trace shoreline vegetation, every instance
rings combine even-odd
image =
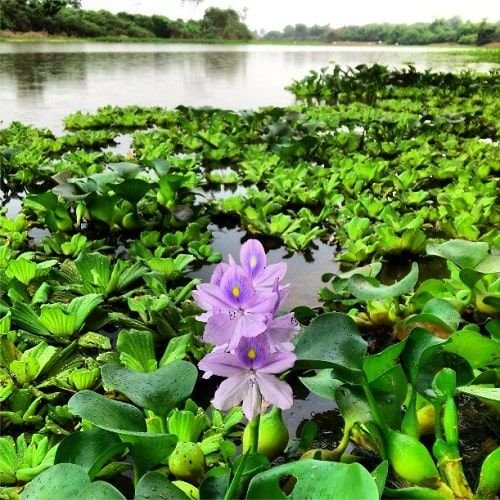
[[[384,47],[397,46],[397,44],[391,44],[371,42],[349,41],[330,42],[307,40],[277,39],[252,39],[248,40],[214,39],[207,38],[193,39],[158,38],[143,38],[120,36],[94,37],[75,37],[64,35],[52,35],[46,32],[14,32],[6,30],[0,30],[0,43],[31,43],[42,42],[58,44],[69,43],[115,43],[134,44],[138,43],[173,44],[203,44],[244,45],[262,45],[285,46],[292,45],[307,46],[356,47]],[[457,43],[437,43],[424,45],[429,48],[442,48],[451,50],[443,52],[446,56],[467,58],[472,62],[480,62],[500,64],[500,42],[492,42],[482,47],[466,47]]]
[[[430,23],[397,24],[377,23],[337,27],[333,28],[329,24],[309,26],[301,23],[286,26],[281,30],[252,32],[238,12],[232,9],[207,8],[201,19],[173,19],[160,15],[149,16],[124,12],[115,14],[105,10],[94,11],[81,9],[81,0],[1,0],[0,5],[0,41],[14,41],[26,39],[62,40],[131,41],[182,43],[223,43],[323,44],[366,43],[384,45],[416,45],[457,44],[461,46],[483,46],[500,41],[500,22],[471,22],[455,16],[449,19],[436,19]]]

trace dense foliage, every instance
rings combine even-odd
[[[93,114],[77,112],[65,118],[68,133],[57,138],[49,131],[15,123],[0,131],[0,185],[4,206],[0,211],[0,496],[9,499],[159,498],[299,498],[338,499],[423,498],[494,498],[498,491],[500,280],[498,185],[498,74],[441,74],[363,66],[346,70],[336,67],[313,73],[289,87],[302,103],[289,108],[270,107],[240,113],[218,109],[106,107]],[[284,262],[269,266],[257,238],[270,245],[306,252],[323,238],[342,265],[341,272],[324,274],[323,283],[291,283],[293,287],[317,286],[321,307],[302,306],[285,315]],[[322,397],[338,407],[338,421],[321,435],[316,417],[301,424],[297,436],[290,436],[281,411],[294,403],[289,386]],[[223,256],[213,248],[213,229],[236,225],[248,231],[240,254],[216,267],[210,283],[202,283],[192,275],[200,267],[219,263]],[[130,134],[132,151],[124,155],[109,147],[123,133]],[[200,378],[197,363],[202,371],[226,378],[220,385]],[[260,397],[276,406],[263,414]],[[405,269],[394,279],[397,263]]]
[[[116,37],[178,39],[252,39],[252,34],[233,9],[208,8],[204,16],[200,21],[190,20],[186,21],[169,19],[159,15],[148,16],[123,12],[115,14],[105,10],[93,11],[79,9],[79,2],[64,0],[1,0],[0,5],[0,28],[17,32],[43,31],[53,35],[65,35],[79,37]]]
[[[378,24],[374,23],[360,26],[344,26],[333,30],[329,25],[321,26],[317,25],[311,26],[300,24],[286,26],[282,31],[270,31],[263,37],[267,39],[304,40],[313,40],[327,42],[372,42],[389,44],[412,45],[424,45],[434,43],[457,43],[470,45],[474,44],[481,45],[500,40],[500,24],[483,22],[475,23],[468,21],[463,21],[457,17],[449,19],[437,19],[431,23],[399,24],[382,23]]]

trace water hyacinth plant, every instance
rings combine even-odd
[[[231,256],[228,263],[220,263],[214,271],[210,284],[199,285],[193,295],[199,306],[206,311],[197,318],[206,323],[203,340],[214,345],[214,350],[200,361],[199,368],[205,372],[205,379],[214,374],[226,378],[215,393],[213,405],[220,410],[228,410],[242,402],[245,415],[250,421],[260,415],[263,401],[273,404],[282,409],[291,408],[293,401],[292,390],[287,383],[278,379],[276,375],[293,367],[296,358],[293,352],[292,338],[298,333],[299,327],[292,314],[275,316],[286,296],[287,287],[280,284],[286,270],[286,263],[267,265],[264,248],[258,240],[250,239],[241,248],[239,266]]]

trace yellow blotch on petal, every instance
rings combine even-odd
[[[250,360],[254,360],[257,356],[257,354],[256,350],[252,347],[247,352],[247,356]]]
[[[239,286],[235,285],[232,288],[232,293],[235,298],[238,298],[240,295],[240,290]]]
[[[250,264],[253,269],[256,266],[257,262],[257,260],[255,256],[252,256],[250,260]]]

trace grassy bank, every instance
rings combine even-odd
[[[493,63],[500,64],[500,46],[492,46],[490,47],[478,48],[461,51],[450,51],[449,54],[450,56],[463,58],[466,62],[480,62]]]
[[[183,44],[187,43],[198,44],[214,44],[237,45],[245,44],[258,45],[275,45],[332,46],[386,46],[386,44],[373,42],[345,41],[341,41],[333,43],[328,43],[323,41],[307,40],[279,39],[274,40],[264,39],[237,40],[227,39],[202,38],[198,39],[174,38],[159,38],[155,37],[147,38],[136,38],[120,36],[92,37],[77,37],[54,35],[50,35],[44,32],[31,32],[21,33],[6,31],[0,31],[0,43],[11,42],[27,43],[40,42],[60,43],[97,42],[120,43],[147,43],[170,44]],[[460,47],[464,45],[449,43],[447,44],[429,44],[428,47],[447,47],[451,48]],[[468,54],[473,49],[467,48],[459,52],[453,52],[453,54]],[[478,56],[486,49],[478,48],[473,50]]]

